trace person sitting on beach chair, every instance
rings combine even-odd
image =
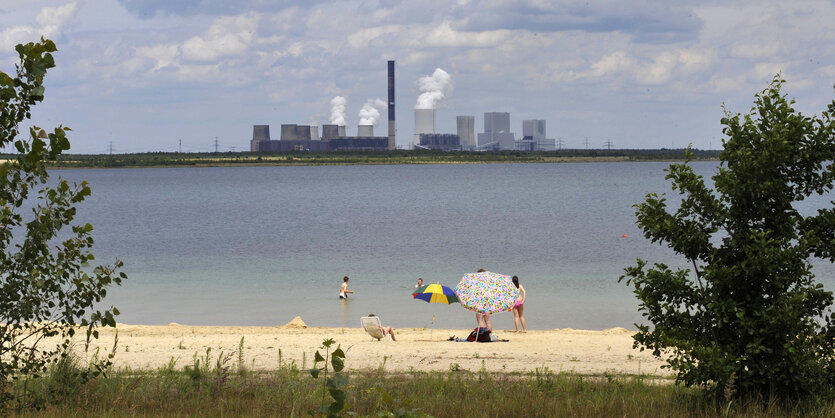
[[[382,327],[379,317],[372,313],[371,313],[366,317],[361,317],[361,323],[366,332],[378,341],[387,336],[389,336],[394,341],[396,341],[393,329],[391,326]]]

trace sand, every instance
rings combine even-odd
[[[101,355],[113,351],[115,332],[119,332],[113,361],[116,369],[153,370],[166,366],[173,360],[177,369],[192,364],[194,356],[205,357],[208,348],[213,364],[220,354],[229,356],[228,364],[234,367],[238,364],[238,349],[242,339],[244,364],[251,370],[268,370],[279,368],[279,351],[284,365],[294,361],[299,368],[310,367],[313,355],[325,339],[332,338],[346,351],[346,369],[374,369],[382,367],[389,372],[466,370],[475,372],[483,368],[492,372],[530,372],[545,368],[555,372],[572,372],[589,375],[616,374],[670,377],[669,370],[659,368],[664,363],[647,352],[633,349],[632,331],[621,328],[593,331],[568,329],[536,330],[518,334],[510,330],[494,330],[494,334],[506,341],[487,343],[455,342],[446,340],[450,337],[466,338],[470,330],[429,329],[407,328],[394,330],[398,341],[374,340],[362,328],[339,328],[307,327],[299,317],[286,325],[270,327],[238,326],[191,326],[172,323],[166,326],[154,326],[118,324],[116,328],[100,328],[100,338],[92,343],[86,357],[99,348]],[[83,344],[76,344],[76,350],[83,350]]]

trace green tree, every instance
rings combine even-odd
[[[27,137],[21,138],[20,124],[31,116],[31,107],[44,99],[43,81],[48,69],[55,66],[52,54],[57,49],[52,41],[41,39],[40,42],[15,46],[20,58],[14,77],[0,71],[0,148],[13,144],[17,152],[17,157],[0,165],[0,285],[0,395],[7,400],[14,395],[12,379],[37,377],[45,371],[48,365],[66,355],[78,326],[86,330],[86,342],[98,337],[97,325],[115,326],[116,308],[102,309],[98,308],[109,286],[120,283],[127,276],[116,271],[122,264],[117,260],[113,266],[90,267],[89,263],[95,259],[91,251],[93,243],[91,224],[72,225],[70,233],[63,227],[70,226],[76,213],[75,205],[83,201],[91,192],[86,182],[71,185],[65,180],[50,181],[45,164],[70,148],[66,133],[70,129],[60,126],[49,132],[38,127],[30,127]],[[95,372],[108,364],[106,359],[90,370]]]
[[[686,163],[670,165],[666,176],[681,199],[677,208],[669,208],[665,197],[650,193],[644,202],[636,205],[637,223],[651,242],[665,244],[685,258],[692,269],[673,269],[657,262],[652,268],[639,258],[636,266],[626,268],[620,280],[633,287],[643,316],[653,325],[640,325],[634,345],[665,359],[681,384],[706,386],[719,395],[790,399],[832,395],[835,329],[830,311],[834,296],[814,280],[809,260],[812,256],[835,262],[835,209],[827,207],[805,216],[797,210],[796,202],[832,191],[835,174],[835,120],[835,100],[820,116],[806,117],[793,109],[794,103],[779,92],[784,81],[778,75],[755,99],[749,114],[732,114],[725,109],[723,149],[712,189]]]

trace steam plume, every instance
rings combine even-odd
[[[450,97],[453,91],[453,87],[450,75],[440,68],[437,68],[432,75],[421,77],[417,82],[420,93],[414,109],[434,109],[444,100]]]
[[[331,107],[330,123],[340,126],[346,126],[346,98],[342,96],[336,96],[330,101]]]
[[[384,109],[387,104],[380,99],[369,99],[361,109],[358,116],[360,117],[359,125],[375,125],[379,120],[381,115],[379,109]]]

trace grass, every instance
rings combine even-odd
[[[11,392],[18,394],[18,398],[0,402],[0,416],[122,416],[126,415],[203,416],[306,416],[331,402],[326,390],[337,389],[345,398],[343,413],[361,416],[433,416],[437,417],[528,416],[665,416],[835,416],[835,402],[786,404],[757,400],[724,402],[710,398],[698,389],[686,388],[649,376],[602,375],[592,376],[553,371],[544,366],[527,373],[489,372],[484,365],[476,372],[463,371],[457,363],[451,363],[448,371],[425,372],[413,369],[408,372],[390,372],[385,369],[385,358],[378,367],[365,370],[343,371],[346,377],[341,383],[330,382],[327,371],[314,380],[307,368],[307,359],[303,352],[302,364],[284,361],[280,348],[277,368],[271,371],[254,371],[246,366],[243,337],[236,353],[212,352],[194,353],[189,364],[178,366],[176,357],[157,370],[120,370],[90,379],[83,362],[71,355],[60,358],[41,378],[11,381]]]
[[[350,384],[343,388],[347,396],[345,410],[359,415],[456,417],[463,416],[757,416],[792,415],[835,416],[835,404],[830,403],[815,407],[804,405],[783,405],[765,402],[717,403],[705,397],[700,391],[667,384],[657,384],[639,377],[612,376],[592,377],[568,373],[555,373],[544,367],[525,374],[491,373],[483,369],[476,372],[455,371],[394,373],[381,368],[349,372]],[[202,355],[195,354],[192,364],[177,370],[174,361],[160,370],[139,372],[126,370],[87,382],[74,381],[72,370],[79,366],[71,361],[52,370],[34,391],[38,396],[47,396],[46,407],[37,411],[24,411],[27,416],[150,415],[202,416],[211,415],[303,416],[320,406],[323,385],[293,363],[284,364],[274,371],[237,373],[226,355],[213,356],[208,352]]]

